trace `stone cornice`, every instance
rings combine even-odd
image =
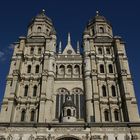
[[[72,128],[77,127],[82,127],[86,128],[97,127],[129,127],[127,128],[135,127],[139,127],[140,129],[140,122],[126,122],[110,123],[93,123],[95,122],[91,123],[28,123],[22,122],[24,123],[0,123],[0,127],[35,127],[33,128],[42,127],[50,128],[63,127],[68,127],[66,128],[74,127]]]

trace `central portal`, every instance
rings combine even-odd
[[[71,137],[65,137],[63,138],[58,139],[60,140],[78,140],[78,139]]]

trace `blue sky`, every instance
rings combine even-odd
[[[6,81],[6,77],[8,73],[9,69],[10,61],[13,51],[11,43],[18,41],[18,36],[25,36],[27,31],[27,26],[33,17],[37,15],[42,9],[45,9],[47,16],[53,20],[54,25],[57,32],[58,40],[62,40],[63,47],[65,46],[67,37],[67,33],[69,32],[71,33],[72,43],[75,48],[76,45],[76,41],[79,40],[81,41],[82,33],[88,20],[95,16],[96,10],[99,10],[101,15],[103,15],[112,23],[114,35],[122,36],[126,44],[127,55],[128,55],[130,67],[132,74],[137,98],[140,107],[140,73],[139,75],[140,69],[140,60],[139,62],[140,57],[139,53],[140,51],[140,47],[139,43],[140,37],[139,33],[140,31],[140,0],[10,0],[1,0],[0,3],[0,63],[0,101],[1,101],[4,93]]]

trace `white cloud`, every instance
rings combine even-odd
[[[0,58],[3,58],[4,54],[4,53],[0,51]]]
[[[6,60],[5,53],[1,51],[0,52],[0,61],[2,62]]]
[[[8,48],[13,50],[15,46],[14,44],[10,44]]]

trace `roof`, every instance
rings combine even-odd
[[[109,24],[111,26],[110,22],[103,16],[99,15],[99,13],[100,12],[96,11],[96,16],[91,19],[88,24],[89,25],[90,25],[96,22],[105,22]]]

